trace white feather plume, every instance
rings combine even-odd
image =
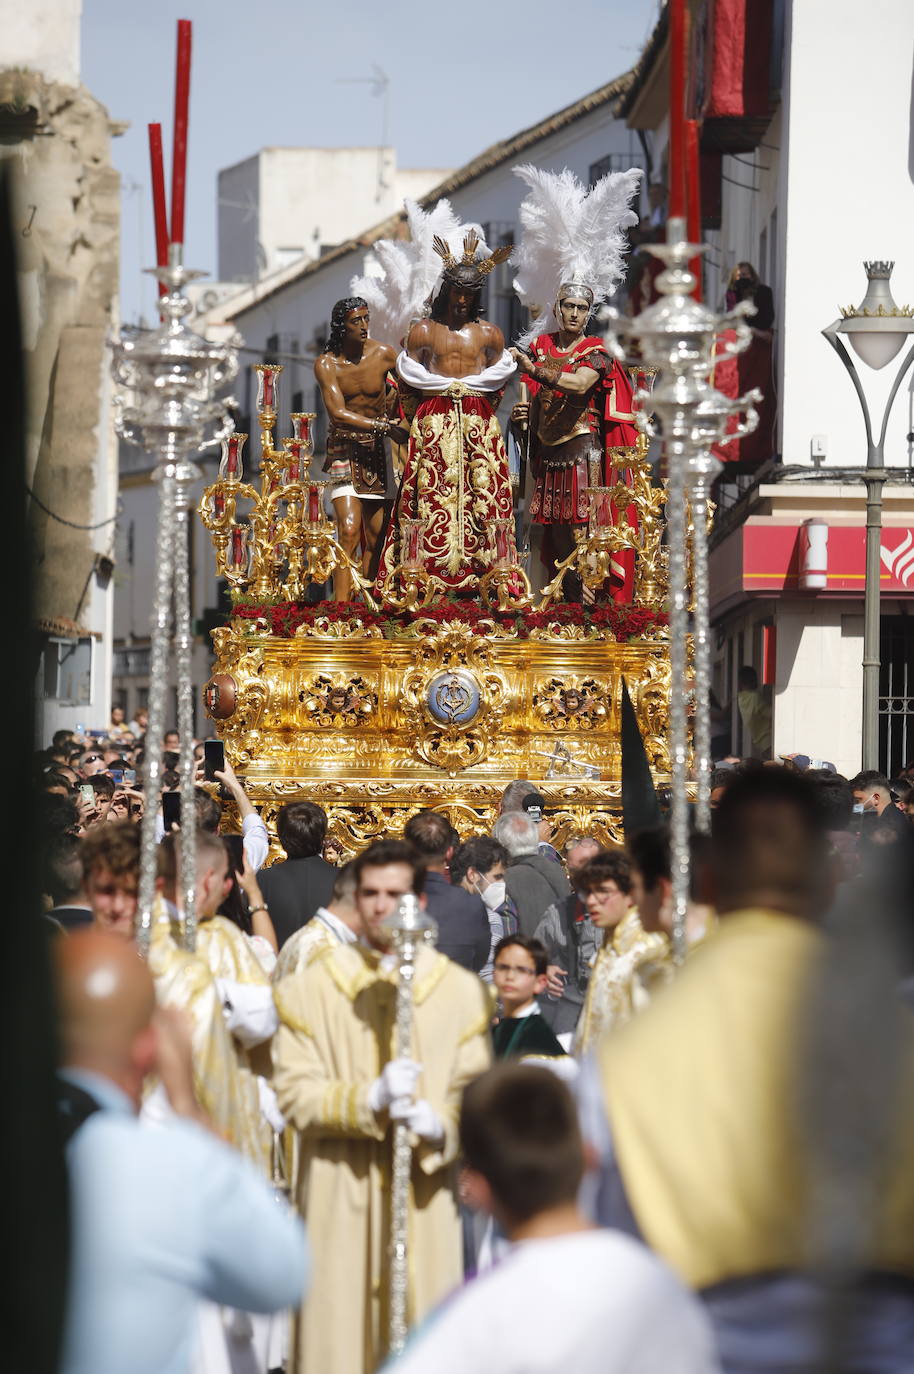
[[[458,260],[462,251],[463,234],[468,227],[459,223],[448,200],[442,199],[427,213],[415,201],[405,200],[410,240],[380,240],[372,247],[379,271],[353,278],[350,285],[351,294],[363,297],[369,305],[372,337],[394,346],[400,345],[412,321],[426,313],[428,300],[434,291],[444,267],[442,259],[434,250],[433,239],[437,235],[447,242]]]
[[[552,308],[561,283],[578,280],[591,288],[597,303],[611,293],[623,276],[626,244],[624,230],[638,222],[638,215],[630,206],[637,194],[642,171],[636,168],[606,175],[589,191],[569,169],[554,174],[527,163],[512,170],[531,188],[520,207],[521,240],[514,253],[515,288],[522,303],[538,313],[518,342],[523,347],[554,324]]]

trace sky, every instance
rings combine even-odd
[[[348,1],[278,0],[83,0],[81,79],[116,121],[129,121],[129,130],[113,142],[113,160],[122,177],[122,317],[126,323],[154,319],[154,283],[142,271],[154,261],[147,123],[162,122],[169,194],[176,20],[193,20],[185,264],[213,274],[216,267],[216,180],[218,172],[267,146],[376,146],[382,142],[383,102],[366,79],[379,67],[389,78],[390,137],[400,167],[459,167],[493,143],[535,123],[627,70],[636,62],[660,10],[660,0],[578,0],[566,7],[549,0],[466,6],[424,0]]]

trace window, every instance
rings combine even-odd
[[[591,188],[602,178],[611,173],[628,170],[634,167],[640,167],[647,173],[646,163],[642,153],[611,153],[590,165],[588,173],[588,183]],[[642,188],[644,184],[644,178],[642,178]]]
[[[881,616],[880,639],[879,735],[879,764],[887,777],[895,777],[914,756],[914,617],[903,615]]]
[[[114,649],[113,662],[113,676],[118,679],[134,677],[148,677],[150,669],[150,647],[123,647]]]
[[[91,698],[92,641],[87,637],[77,640],[66,640],[49,638],[42,652],[39,668],[39,679],[41,694],[44,700],[55,700],[64,705],[89,705]]]
[[[527,312],[521,304],[513,287],[514,268],[506,261],[498,265],[487,280],[488,291],[483,298],[483,315],[499,327],[510,346],[527,325]],[[518,236],[514,222],[491,222],[484,227],[485,239],[491,250],[515,243]]]

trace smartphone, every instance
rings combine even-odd
[[[115,783],[115,787],[119,789],[123,787],[125,776],[125,771],[121,769],[110,769],[109,774]]]
[[[83,783],[79,785],[79,790],[82,800],[89,804],[95,806],[95,792],[91,783]]]
[[[181,800],[179,792],[163,792],[161,799],[163,820],[166,835],[171,832],[173,825],[180,824],[181,816]]]
[[[209,782],[216,782],[215,771],[225,771],[225,756],[223,740],[213,738],[204,740],[204,779]]]
[[[135,769],[127,769],[123,771],[123,777],[124,785],[130,788],[135,788],[137,776]]]

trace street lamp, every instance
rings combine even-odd
[[[878,769],[878,704],[880,661],[880,549],[883,486],[887,475],[884,465],[884,445],[890,412],[904,376],[914,359],[914,343],[904,356],[887,399],[878,436],[875,441],[868,403],[854,362],[841,336],[846,336],[858,357],[873,370],[881,370],[896,358],[907,338],[914,334],[914,308],[896,306],[889,285],[894,262],[876,261],[864,263],[869,285],[860,306],[840,310],[842,317],[822,332],[848,370],[862,407],[867,443],[867,460],[863,476],[867,490],[864,624],[862,764],[865,770]]]

